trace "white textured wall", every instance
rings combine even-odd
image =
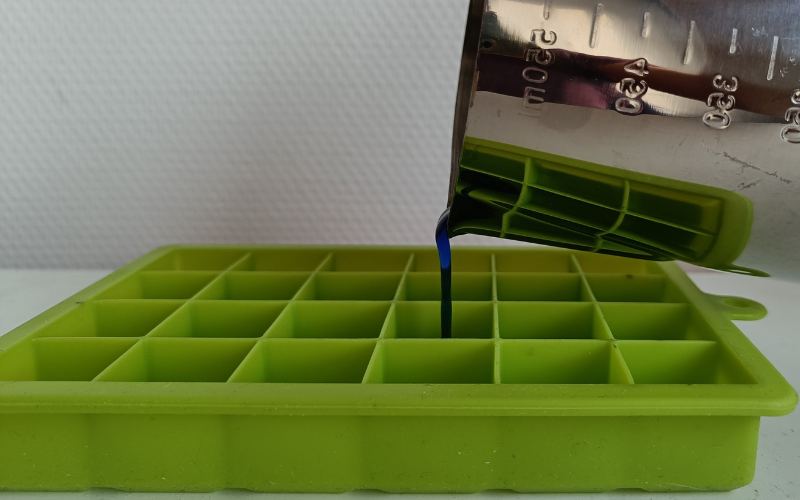
[[[157,246],[170,243],[325,243],[432,244],[435,222],[446,201],[453,108],[468,0],[0,0],[0,267],[116,267]]]

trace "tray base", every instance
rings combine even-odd
[[[111,488],[131,491],[208,492],[231,487],[262,492],[340,492],[363,489],[421,493],[467,493],[498,489],[526,492],[604,491],[633,488],[654,491],[729,490],[748,484],[754,476],[759,417],[356,417],[181,415],[38,414],[0,415],[0,482],[3,490],[78,491],[93,488]],[[31,446],[45,440],[48,446]]]

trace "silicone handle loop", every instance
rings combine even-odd
[[[761,304],[753,300],[734,296],[726,296],[707,294],[709,298],[722,313],[730,320],[741,320],[750,321],[762,319],[767,315],[767,309]]]

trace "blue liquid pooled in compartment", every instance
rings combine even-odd
[[[436,243],[440,261],[441,283],[441,338],[451,338],[452,311],[451,288],[451,252],[447,227],[450,211],[448,207],[441,216],[437,224],[436,231]]]

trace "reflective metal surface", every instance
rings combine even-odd
[[[473,137],[653,175],[726,189],[744,194],[754,203],[754,220],[750,241],[736,264],[800,280],[800,85],[800,0],[594,0],[472,0],[467,30],[454,134],[453,177],[455,181],[464,136]]]

